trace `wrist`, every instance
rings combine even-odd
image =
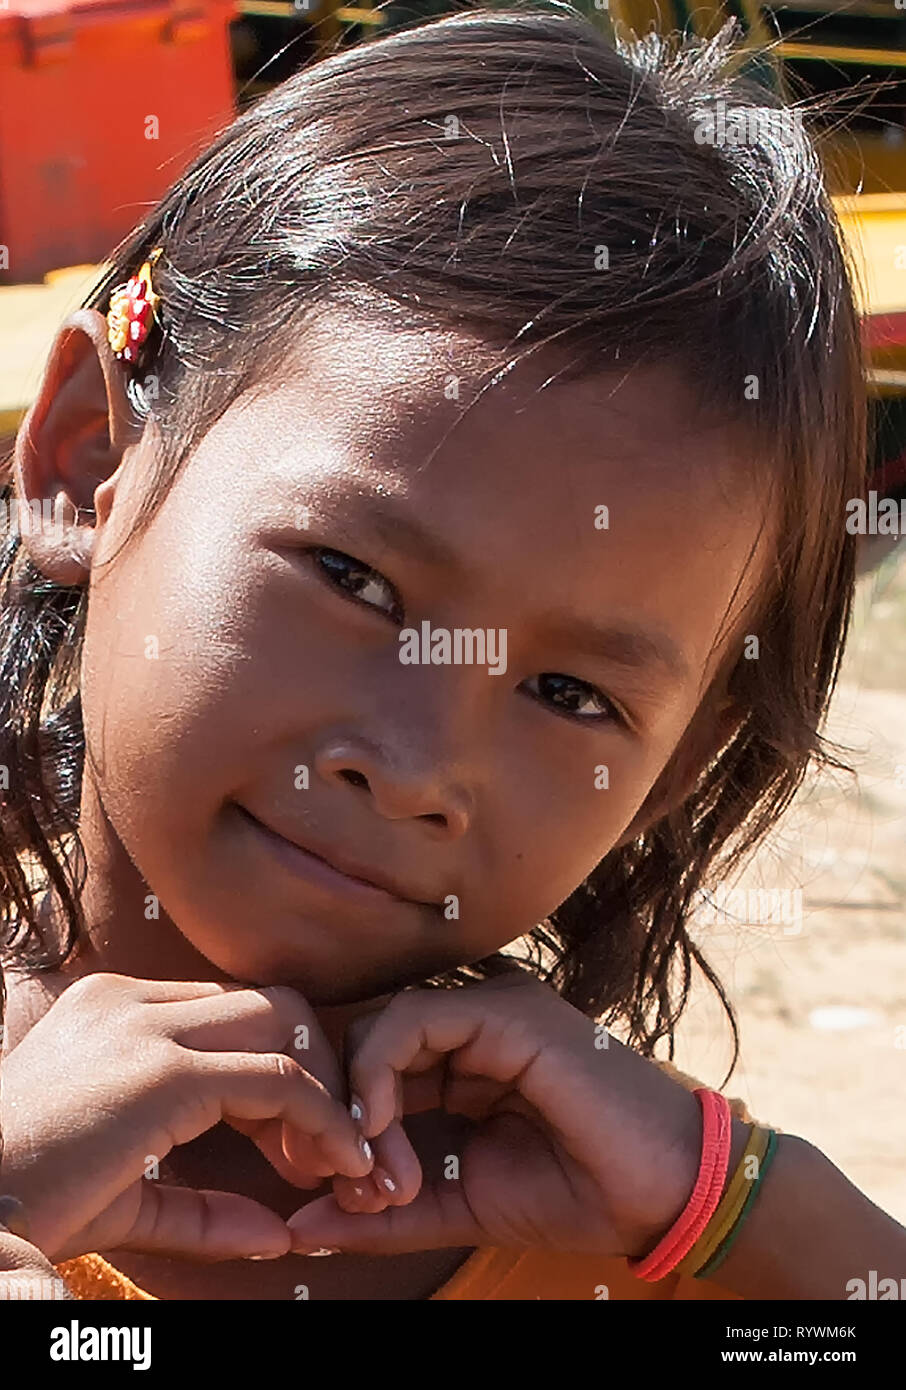
[[[643,1259],[654,1250],[676,1223],[685,1209],[694,1190],[702,1158],[702,1121],[697,1099],[688,1091],[688,1098],[694,1105],[694,1124],[687,1121],[671,1146],[664,1166],[665,1180],[645,1215],[632,1224],[621,1228],[622,1251],[629,1259]],[[731,1123],[731,1144],[723,1190],[729,1182],[743,1156],[752,1125],[733,1116]]]

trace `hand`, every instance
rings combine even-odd
[[[393,1134],[380,1159],[396,1189],[385,1188],[380,1169],[356,1184],[335,1176],[332,1194],[314,1200],[289,1219],[294,1250],[303,1253],[318,1247],[373,1254],[478,1245],[637,1256],[654,1247],[685,1206],[696,1180],[701,1149],[701,1107],[690,1091],[614,1039],[543,984],[521,971],[489,981],[450,990],[413,990],[397,995],[383,1011],[364,1020],[349,1052],[349,1086],[364,1106],[361,1131],[370,1138]],[[437,1175],[427,1182],[400,1122],[403,1115],[437,1108],[471,1118],[475,1123],[459,1153],[459,1178]]]
[[[2,1063],[0,1115],[4,1144],[2,1190],[23,1202],[31,1238],[54,1263],[91,1251],[118,1247],[224,1261],[254,1254],[277,1256],[290,1251],[290,1234],[284,1221],[263,1205],[237,1194],[172,1187],[144,1176],[149,1159],[161,1162],[173,1147],[187,1143],[223,1120],[250,1137],[282,1177],[298,1186],[314,1188],[336,1173],[360,1180],[373,1166],[346,1106],[342,1071],[309,1006],[296,991],[281,987],[254,989],[211,983],[157,982],[101,973],[82,977],[68,988]]]

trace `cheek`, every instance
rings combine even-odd
[[[110,566],[90,598],[82,661],[81,686],[86,738],[107,812],[124,841],[135,837],[164,846],[196,841],[227,798],[251,779],[272,776],[277,781],[307,755],[310,729],[349,714],[349,701],[361,712],[362,694],[381,677],[362,668],[352,643],[339,641],[329,623],[313,621],[291,572],[272,555],[254,554],[250,546],[188,537],[180,544],[179,526],[167,521],[166,544],[158,543],[154,528]]]
[[[229,753],[230,741],[224,738],[220,704],[249,665],[242,620],[244,598],[234,556],[157,540],[164,530],[154,527],[103,570],[103,579],[92,585],[82,659],[81,686],[86,742],[101,778],[105,800],[120,806],[122,816],[139,815],[146,825],[161,798],[178,817],[196,807]]]
[[[507,791],[495,799],[494,819],[499,833],[499,873],[490,876],[495,911],[520,922],[519,931],[544,917],[565,900],[617,843],[643,803],[668,755],[652,745],[644,750],[617,734],[611,739],[588,738],[588,752],[582,752],[579,732],[556,733],[544,739],[521,740],[519,746],[504,750],[494,780]]]

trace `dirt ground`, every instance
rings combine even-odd
[[[736,887],[769,889],[770,898],[731,897],[723,905],[738,921],[711,911],[696,933],[737,1009],[741,1034],[740,1060],[724,1092],[744,1098],[755,1118],[813,1141],[877,1204],[906,1225],[906,556],[903,544],[875,574],[860,581],[855,618],[842,677],[833,704],[826,734],[849,750],[847,759],[857,776],[814,775]],[[701,983],[680,1026],[675,1063],[711,1085],[721,1086],[732,1054],[729,1027],[709,988]],[[792,908],[801,901],[800,919]]]

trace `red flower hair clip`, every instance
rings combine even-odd
[[[152,267],[161,255],[163,248],[159,247],[153,251],[135,276],[115,288],[111,295],[107,317],[109,343],[116,357],[134,365],[156,319],[156,310],[161,298],[153,289],[151,278]]]

